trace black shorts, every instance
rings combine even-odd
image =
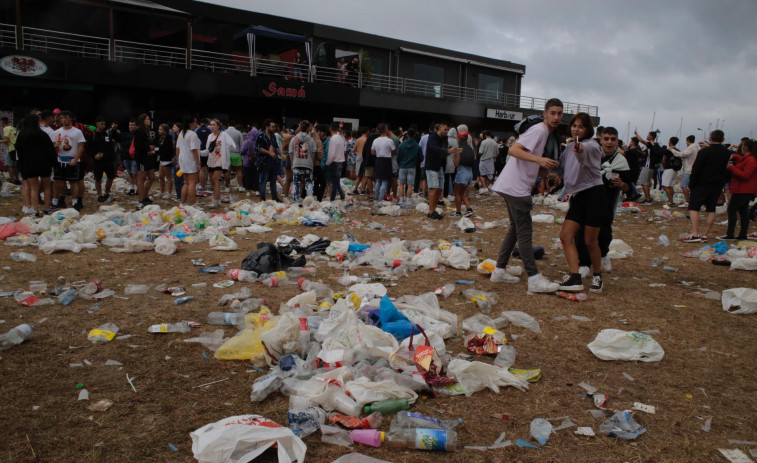
[[[100,180],[104,173],[109,180],[114,180],[116,176],[115,163],[107,161],[101,162],[95,162],[93,171],[95,180]]]
[[[77,163],[74,167],[67,163],[63,163],[57,162],[53,169],[53,176],[54,180],[65,181],[78,181],[80,176],[80,171],[82,171],[80,163]]]
[[[157,162],[155,156],[150,156],[143,158],[138,161],[138,172],[145,172],[155,170]]]
[[[706,212],[715,212],[722,189],[720,186],[702,185],[691,189],[688,210],[693,211],[699,211],[702,205],[706,206]]]
[[[21,177],[24,180],[35,178],[50,178],[51,172],[52,170],[50,166],[44,166],[40,167],[36,166],[27,169],[23,167],[20,171]]]
[[[608,222],[608,215],[607,200],[604,185],[598,185],[574,194],[570,197],[569,209],[564,220],[570,220],[585,226],[595,227],[599,228]]]
[[[208,171],[210,172],[221,171],[225,173],[229,170],[225,169],[224,170],[221,166],[218,166],[214,167],[208,167]]]
[[[200,156],[200,168],[207,167],[208,160],[208,156]]]

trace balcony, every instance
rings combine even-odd
[[[251,59],[248,55],[237,53],[230,54],[136,42],[75,34],[28,27],[22,27],[22,47],[17,42],[16,26],[0,23],[0,47],[48,53],[64,54],[80,58],[121,62],[130,62],[153,66],[165,66],[220,73],[278,77],[299,81],[344,85],[368,90],[447,100],[479,102],[483,104],[522,109],[543,110],[547,99],[526,96],[387,75],[373,74],[347,75],[340,69],[258,58]],[[564,112],[569,115],[584,111],[593,117],[598,117],[598,107],[579,103],[564,102]]]

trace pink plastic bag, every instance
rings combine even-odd
[[[18,234],[30,234],[30,229],[26,223],[18,222],[13,222],[0,226],[0,239],[4,239],[10,236]]]

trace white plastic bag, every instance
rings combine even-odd
[[[532,222],[537,223],[554,223],[555,219],[553,215],[549,214],[537,214],[532,216]]]
[[[300,332],[300,322],[298,318],[290,312],[282,315],[278,320],[273,328],[261,334],[261,341],[265,347],[267,353],[275,359],[287,354],[296,352],[299,347],[298,341]]]
[[[304,462],[307,448],[303,441],[289,429],[259,415],[239,415],[222,419],[214,423],[208,424],[190,433],[192,441],[192,452],[199,463],[215,463],[220,462],[239,463],[248,462],[254,459],[270,447],[277,446],[278,463]]]
[[[650,336],[644,333],[638,332],[630,332],[614,329],[606,329],[599,332],[594,341],[587,345],[593,354],[603,360],[624,360],[650,362],[659,361],[664,357],[664,352],[661,346]]]
[[[723,310],[735,314],[752,314],[757,313],[757,290],[746,288],[734,288],[723,291],[721,299]]]
[[[128,239],[123,243],[123,247],[117,248],[112,248],[108,249],[112,252],[121,253],[133,253],[145,251],[154,249],[154,243],[151,242],[133,239]]]
[[[168,235],[162,235],[155,239],[155,252],[162,255],[173,255],[180,246],[180,240],[176,236]]]
[[[456,225],[461,231],[465,232],[470,229],[476,230],[475,224],[468,218],[464,217],[458,221]]]
[[[619,239],[614,239],[610,242],[608,256],[611,259],[624,259],[629,257],[633,255],[633,249],[623,241]]]
[[[82,248],[82,245],[71,240],[63,239],[65,240],[56,240],[50,241],[39,246],[39,249],[46,254],[51,254],[57,251],[69,251],[77,253],[81,252]]]
[[[408,388],[400,386],[393,380],[385,380],[376,382],[370,381],[366,376],[362,376],[345,384],[345,389],[354,400],[362,406],[375,402],[383,400],[398,399],[406,398],[410,404],[415,402],[418,396],[416,392]]]
[[[487,387],[496,393],[499,393],[499,386],[511,386],[523,391],[528,390],[528,382],[515,376],[507,370],[493,365],[477,361],[471,362],[460,359],[453,359],[448,365],[447,372],[450,377],[456,379],[468,397],[477,392]]]
[[[458,246],[452,246],[450,249],[442,251],[443,261],[448,265],[456,269],[461,269],[466,270],[470,268],[470,254],[462,248]]]
[[[215,250],[224,251],[233,251],[238,249],[238,245],[230,238],[224,235],[220,234],[216,234],[211,237],[209,245],[211,249]]]
[[[533,317],[521,311],[503,311],[500,316],[515,326],[526,328],[536,333],[541,333],[540,324]]]
[[[484,275],[489,275],[493,272],[496,267],[496,261],[492,259],[486,259],[478,264],[476,269],[479,274]]]
[[[757,258],[749,258],[744,257],[740,258],[732,259],[731,263],[730,270],[740,270],[757,271]]]
[[[441,256],[438,250],[434,250],[427,248],[422,250],[412,258],[412,262],[425,269],[431,269],[437,267],[439,260]]]

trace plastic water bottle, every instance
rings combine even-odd
[[[22,343],[30,338],[33,332],[33,327],[28,324],[23,324],[18,326],[17,326],[4,334],[0,335],[0,351]]]
[[[102,288],[102,284],[100,280],[92,280],[82,287],[79,294],[86,296],[91,296],[99,292]]]
[[[282,283],[286,282],[287,281],[287,277],[282,277],[272,276],[262,280],[261,283],[262,284],[268,287],[277,287]]]
[[[287,274],[292,277],[296,277],[304,275],[313,275],[317,272],[315,267],[291,267],[287,269]]]
[[[258,276],[257,272],[240,269],[233,269],[228,271],[229,279],[236,281],[250,282],[254,282],[258,281]]]
[[[178,305],[194,300],[194,297],[192,296],[184,296],[186,297],[181,297],[174,300],[173,304],[176,305]]]
[[[328,385],[327,394],[319,398],[321,405],[328,410],[336,410],[346,415],[358,417],[360,415],[361,407],[355,400],[346,394],[345,390],[335,385]]]
[[[95,329],[90,331],[88,335],[88,340],[94,343],[105,343],[110,341],[114,339],[119,329],[118,326],[113,323],[106,323]]]
[[[251,392],[251,400],[254,402],[259,402],[264,400],[271,394],[281,388],[284,383],[282,378],[278,372],[274,370],[273,372],[258,378],[254,381]]]
[[[392,424],[392,429],[397,428],[415,428],[442,429],[451,430],[463,423],[463,419],[459,418],[454,420],[442,420],[429,416],[418,413],[403,411],[397,413]]]
[[[333,292],[329,286],[323,283],[319,282],[314,282],[310,280],[304,278],[300,278],[298,282],[299,288],[303,291],[316,291],[316,297],[320,299],[329,297],[333,295]]]
[[[58,297],[58,302],[63,305],[66,306],[70,305],[74,300],[78,297],[79,293],[75,288],[69,288],[62,293]]]
[[[665,234],[661,234],[658,239],[659,243],[666,247],[670,245],[670,242],[668,238]]]
[[[304,438],[318,430],[325,422],[326,417],[326,413],[321,407],[310,407],[303,410],[297,409],[289,409],[287,415],[289,426],[297,437]]]
[[[239,326],[244,324],[244,314],[239,313],[227,312],[210,312],[207,317],[207,322],[212,325],[235,325]]]
[[[510,367],[514,364],[516,357],[516,349],[511,345],[507,344],[502,346],[501,345],[501,349],[494,361],[494,365],[506,369]]]
[[[167,324],[166,323],[153,325],[148,328],[148,333],[171,333],[175,332],[180,333],[186,333],[190,332],[190,327],[188,323],[184,322],[177,323]]]
[[[481,312],[487,314],[491,312],[492,305],[490,300],[486,296],[482,295],[477,295],[472,298],[472,300],[477,307],[478,307]]]
[[[257,310],[258,308],[266,303],[266,299],[258,298],[251,298],[245,300],[241,302],[237,301],[234,302],[230,305],[230,309],[235,312],[246,314],[253,311]]]
[[[530,424],[530,431],[533,438],[542,446],[546,444],[549,438],[553,428],[550,422],[545,419],[541,418],[535,418]]]
[[[441,287],[436,289],[435,292],[437,295],[441,295],[445,298],[447,298],[453,294],[454,294],[455,289],[455,285],[451,283],[448,283]]]
[[[392,399],[375,402],[370,405],[366,405],[363,410],[366,414],[378,411],[383,414],[395,413],[409,408],[409,404],[408,399],[404,398],[402,399]]]
[[[38,261],[36,255],[20,251],[21,252],[14,252],[10,254],[10,256],[14,261],[25,262],[34,262]]]
[[[398,428],[391,431],[384,436],[384,441],[387,446],[391,448],[406,448],[422,450],[439,451],[456,451],[457,441],[457,435],[456,431],[422,428]]]

